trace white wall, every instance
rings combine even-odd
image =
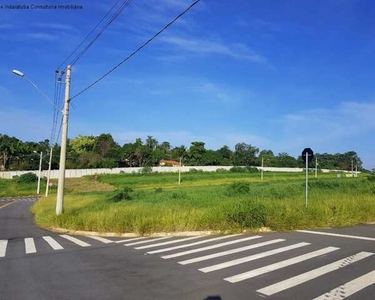
[[[76,178],[81,177],[86,175],[105,174],[133,173],[138,173],[143,169],[139,167],[133,167],[131,168],[117,168],[109,169],[111,168],[89,169],[66,169],[66,178]],[[181,168],[181,172],[189,172],[191,169],[202,170],[206,172],[214,172],[218,169],[224,169],[228,170],[234,166],[185,166]],[[0,172],[0,178],[6,179],[10,179],[14,176],[19,176],[25,173],[30,172],[34,173],[38,175],[38,171],[33,170],[31,171],[10,171]],[[263,167],[264,171],[279,172],[303,172],[304,168],[289,168],[267,167]],[[155,172],[165,173],[170,172],[178,172],[179,167],[163,167],[159,166],[157,167],[152,167],[152,171]],[[57,179],[59,170],[51,170],[51,179]],[[321,172],[341,172],[350,173],[350,171],[330,170],[326,169],[322,169]],[[47,171],[42,171],[42,177],[47,177]],[[261,170],[261,167],[254,167],[260,170]]]

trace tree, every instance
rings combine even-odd
[[[230,146],[225,145],[218,150],[217,151],[221,156],[221,165],[232,165],[232,161],[233,151],[228,147]]]
[[[213,150],[208,150],[202,155],[201,164],[201,165],[206,166],[215,166],[222,165],[222,158],[223,160],[221,153]]]
[[[276,158],[276,166],[279,167],[297,167],[298,163],[296,159],[288,154],[289,153],[282,152],[281,154],[280,152]]]
[[[78,154],[80,154],[84,152],[91,152],[93,149],[94,145],[96,141],[94,136],[88,136],[78,135],[77,137],[71,140],[69,140],[69,145],[73,151],[77,153]]]
[[[202,159],[204,154],[207,150],[205,148],[205,143],[196,141],[197,142],[192,142],[188,152],[188,156],[189,164],[197,166],[202,165]]]
[[[4,170],[8,169],[9,165],[10,162],[13,156],[15,156],[21,151],[23,142],[14,137],[8,137],[10,136],[0,134],[0,146],[1,160],[0,169]]]
[[[185,146],[183,145],[181,145],[181,146],[173,148],[171,151],[171,157],[173,160],[180,161],[178,160],[182,157],[186,162],[187,154],[187,150]]]
[[[255,165],[257,161],[257,154],[259,153],[259,149],[249,144],[243,143],[238,143],[235,145],[234,158],[234,165],[239,166],[246,166]]]

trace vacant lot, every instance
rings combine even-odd
[[[336,174],[321,175],[315,180],[311,174],[309,189],[309,207],[305,208],[304,174],[276,174],[266,173],[262,182],[259,173],[188,173],[182,174],[182,185],[177,184],[178,174],[160,174],[106,175],[89,177],[76,182],[74,189],[70,189],[65,198],[65,213],[57,218],[54,214],[55,195],[42,199],[33,206],[38,224],[45,227],[61,227],[73,229],[107,232],[136,232],[140,234],[146,234],[154,232],[172,231],[217,230],[231,232],[240,232],[244,230],[257,230],[262,227],[269,227],[274,230],[286,230],[332,226],[346,226],[366,222],[375,221],[375,182],[366,178],[336,178]],[[93,188],[86,188],[89,183]]]

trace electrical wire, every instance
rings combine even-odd
[[[83,55],[92,45],[101,35],[117,17],[122,13],[125,8],[127,8],[132,1],[133,0],[126,0],[118,9],[110,19],[107,23],[101,30],[85,48],[78,54],[76,58],[71,61],[70,65],[73,66]]]
[[[86,36],[76,47],[66,59],[61,63],[57,69],[58,71],[72,56],[82,45],[89,37],[98,27],[110,13],[119,2],[121,0],[117,0],[110,9],[94,27]]]
[[[70,101],[79,96],[92,87],[96,84],[98,83],[128,60],[136,54],[146,46],[152,41],[169,27],[198,3],[201,0],[196,0],[188,7],[176,17],[166,25],[153,36],[123,60],[110,70],[98,79],[88,86],[72,97],[71,96]]]

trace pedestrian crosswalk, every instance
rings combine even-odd
[[[0,203],[16,202],[34,202],[38,200],[40,198],[37,196],[30,196],[28,197],[14,197],[0,198]]]
[[[114,243],[114,241],[105,238],[99,237],[75,237],[68,235],[55,235],[53,236],[30,237],[19,239],[13,239],[9,240],[5,239],[0,239],[0,261],[2,258],[6,258],[13,255],[12,252],[15,253],[27,255],[42,253],[49,249],[49,251],[58,251],[70,249],[78,249],[90,247],[93,245],[88,241],[91,239],[98,245]]]
[[[309,242],[301,241],[289,242],[285,239],[271,239],[258,235],[251,236],[241,235],[225,235],[227,236],[209,237],[205,236],[178,238],[157,238],[143,238],[136,242],[128,242],[123,246],[132,247],[136,250],[166,260],[173,260],[183,267],[190,265],[207,276],[211,274],[216,278],[222,274],[221,279],[230,284],[238,284],[253,281],[257,286],[256,291],[260,296],[267,297],[275,296],[277,300],[278,294],[291,292],[301,285],[308,286],[315,292],[314,280],[329,277],[331,273],[340,272],[345,272],[345,278],[351,278],[346,283],[338,282],[328,281],[333,290],[321,291],[312,298],[319,300],[333,300],[344,299],[364,289],[375,285],[375,270],[357,269],[355,273],[347,273],[345,269],[351,270],[352,266],[375,258],[374,253],[366,251],[355,251],[348,256],[340,254],[342,249],[328,245],[318,247]],[[277,273],[282,274],[284,278],[278,276]],[[262,280],[256,280],[259,276]]]
[[[279,294],[292,292],[302,286],[309,288],[314,292],[316,288],[314,282],[338,272],[344,272],[347,280],[338,282],[329,280],[329,288],[316,294],[308,299],[329,300],[344,299],[369,287],[375,288],[375,270],[370,266],[375,266],[374,262],[366,269],[366,262],[375,258],[374,252],[365,251],[354,251],[348,255],[348,251],[328,245],[319,246],[307,241],[289,241],[283,238],[275,238],[258,235],[242,235],[175,237],[139,237],[123,239],[114,238],[74,236],[64,234],[38,237],[28,237],[20,239],[0,239],[0,261],[12,256],[14,252],[28,257],[49,251],[59,252],[74,249],[92,249],[99,245],[105,245],[126,249],[133,249],[155,257],[163,262],[170,261],[179,265],[183,268],[188,267],[195,269],[197,273],[203,276],[212,276],[229,284],[244,284],[253,281],[257,293],[264,297],[278,297]],[[353,266],[364,263],[355,273],[348,273]],[[284,294],[283,298],[289,298]]]

